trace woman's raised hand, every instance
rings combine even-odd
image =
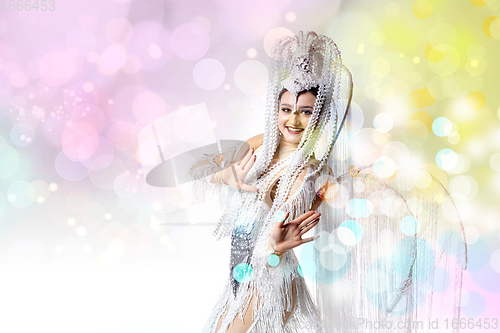
[[[314,227],[319,221],[321,214],[313,211],[308,211],[285,225],[284,222],[288,217],[289,213],[286,214],[283,220],[275,223],[270,233],[270,241],[275,251],[282,252],[292,249],[300,245],[311,241],[315,239],[315,237],[311,237],[302,239],[303,235]]]
[[[245,184],[244,182],[245,178],[249,171],[253,166],[257,156],[253,154],[256,149],[253,148],[248,150],[248,151],[245,155],[240,161],[229,166],[218,172],[221,180],[229,186],[243,190],[254,192],[258,191],[257,187]]]

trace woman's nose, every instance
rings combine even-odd
[[[300,122],[299,115],[295,112],[290,115],[290,123],[293,125],[300,125]]]

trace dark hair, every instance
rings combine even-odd
[[[316,97],[317,97],[319,88],[318,89],[318,85],[307,90],[304,90],[298,93],[298,96],[303,93],[310,92]],[[283,88],[279,94],[278,101],[280,101],[282,96],[284,92],[288,91],[287,89]]]

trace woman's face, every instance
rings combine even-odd
[[[309,91],[299,94],[297,102],[297,111],[293,110],[294,106],[294,95],[288,91],[285,91],[282,95],[280,101],[278,120],[278,127],[282,134],[285,141],[292,144],[297,144],[299,143],[306,128],[313,111],[316,100],[316,97]]]

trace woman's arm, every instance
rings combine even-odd
[[[217,169],[221,167],[222,163],[221,159],[219,154],[207,154],[205,159],[197,162],[191,169],[191,173],[194,174],[198,168],[206,166],[211,166]],[[249,145],[250,149],[255,148],[255,149],[261,146],[263,142],[263,134],[259,134],[247,140],[246,143]],[[240,161],[245,155],[246,151],[241,150],[236,157],[231,160]],[[218,183],[217,173],[214,173],[210,181],[212,183]],[[226,158],[231,157],[229,153],[226,153]]]
[[[317,191],[316,196],[311,207],[312,212],[313,211],[317,211],[322,203],[324,202],[323,198],[322,198]],[[330,167],[330,166],[326,164],[322,167],[325,169],[326,169],[329,175],[329,176],[334,177],[333,171]],[[324,184],[327,186],[329,185]]]
[[[312,212],[313,211],[317,211],[322,203],[323,203],[323,201],[319,195],[317,193],[316,196],[311,207]]]

